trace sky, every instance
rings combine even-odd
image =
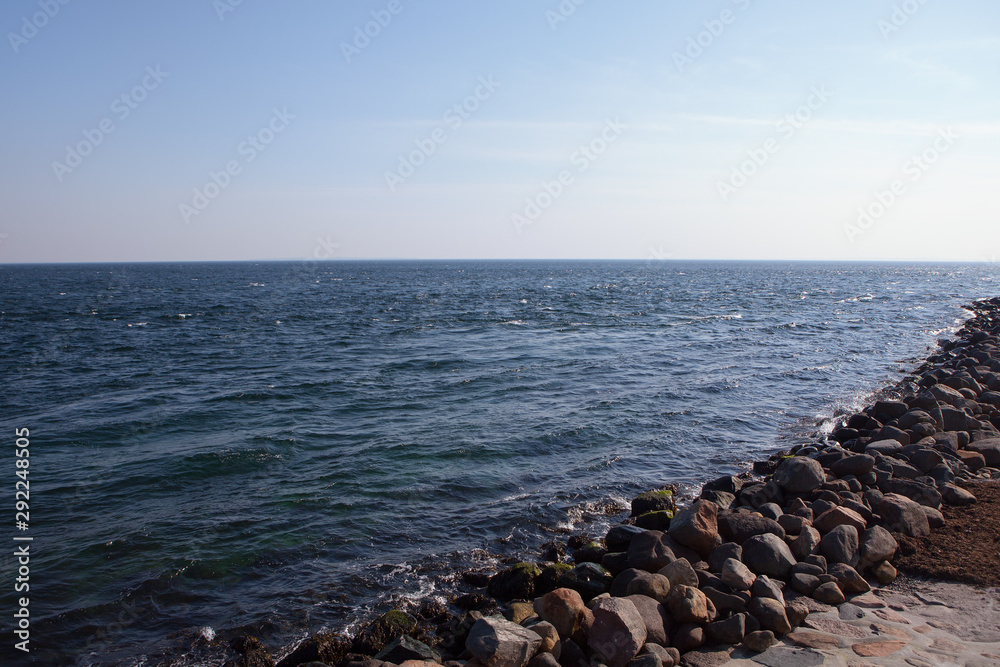
[[[0,7],[0,197],[0,263],[395,258],[793,259],[995,261],[1000,252],[998,229],[1000,158],[1000,3],[984,0],[846,0],[831,2],[728,0],[697,2],[566,0],[389,0],[266,2],[262,0],[106,0],[6,0]]]

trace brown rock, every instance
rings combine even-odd
[[[907,642],[895,640],[887,640],[883,641],[874,641],[858,643],[851,646],[852,650],[858,655],[862,657],[884,657],[902,649],[907,645]]]
[[[598,600],[593,606],[594,622],[589,632],[587,643],[604,663],[611,667],[624,667],[639,651],[646,642],[646,628],[642,617],[633,602],[626,599],[609,597]]]
[[[846,598],[836,582],[827,582],[817,587],[812,596],[816,600],[825,604],[834,605],[838,605],[844,602]]]
[[[570,637],[574,635],[583,623],[585,612],[588,611],[579,593],[571,589],[559,588],[535,600],[535,610],[542,619],[552,624],[562,637]]]
[[[774,633],[768,630],[761,630],[746,634],[740,644],[751,651],[758,653],[765,651],[776,643],[776,639]]]
[[[821,650],[823,649],[834,650],[840,647],[840,641],[834,636],[818,632],[806,630],[797,630],[785,636],[785,641],[797,646]]]
[[[667,606],[674,619],[680,624],[695,623],[705,624],[711,620],[708,605],[708,601],[704,593],[697,588],[683,585],[679,585],[672,589],[667,601]]]
[[[865,519],[856,511],[843,507],[836,507],[825,512],[816,518],[813,522],[813,526],[819,530],[823,534],[827,533],[839,525],[849,525],[854,526],[859,533],[864,530],[867,526]]]
[[[677,513],[671,521],[668,534],[674,541],[695,551],[703,557],[707,557],[715,547],[721,543],[717,522],[719,506],[711,501],[698,499],[691,506]]]

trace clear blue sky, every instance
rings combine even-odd
[[[404,0],[265,2],[261,0],[164,0],[158,1],[8,0],[0,7],[2,104],[0,262],[282,259],[311,257],[512,258],[997,259],[1000,161],[1000,3],[983,0],[847,0],[830,4],[795,0],[717,0],[709,2],[526,0],[495,2]]]

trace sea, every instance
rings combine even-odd
[[[244,633],[256,634],[279,657],[305,636],[323,630],[350,632],[371,615],[393,607],[470,590],[459,572],[495,568],[507,558],[536,558],[540,544],[578,534],[598,535],[627,515],[630,497],[670,483],[688,495],[709,478],[743,472],[752,460],[829,433],[836,416],[859,408],[910,372],[969,315],[964,305],[1000,293],[994,265],[639,261],[335,261],[322,262],[0,265],[0,425],[6,452],[0,465],[9,544],[0,557],[0,655],[4,664],[77,665],[218,665],[227,640]],[[20,598],[29,597],[30,655],[13,648]],[[15,523],[15,482],[31,482],[22,528]],[[22,570],[13,549],[30,544],[26,594],[13,590]],[[29,467],[17,463],[18,429],[28,430]]]

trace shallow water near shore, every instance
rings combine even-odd
[[[275,648],[323,628],[343,629],[395,597],[443,594],[453,587],[456,568],[489,565],[496,556],[527,552],[565,532],[607,526],[635,493],[666,483],[694,485],[822,429],[836,410],[859,407],[877,390],[897,380],[967,316],[963,304],[999,293],[992,265],[523,261],[515,262],[370,262],[0,266],[0,359],[6,384],[0,403],[4,430],[32,429],[32,630],[37,664],[58,664],[89,656],[79,664],[142,664],[186,652],[181,664],[197,664],[208,652],[197,638],[251,631]],[[2,562],[6,581],[15,575],[10,559]]]

